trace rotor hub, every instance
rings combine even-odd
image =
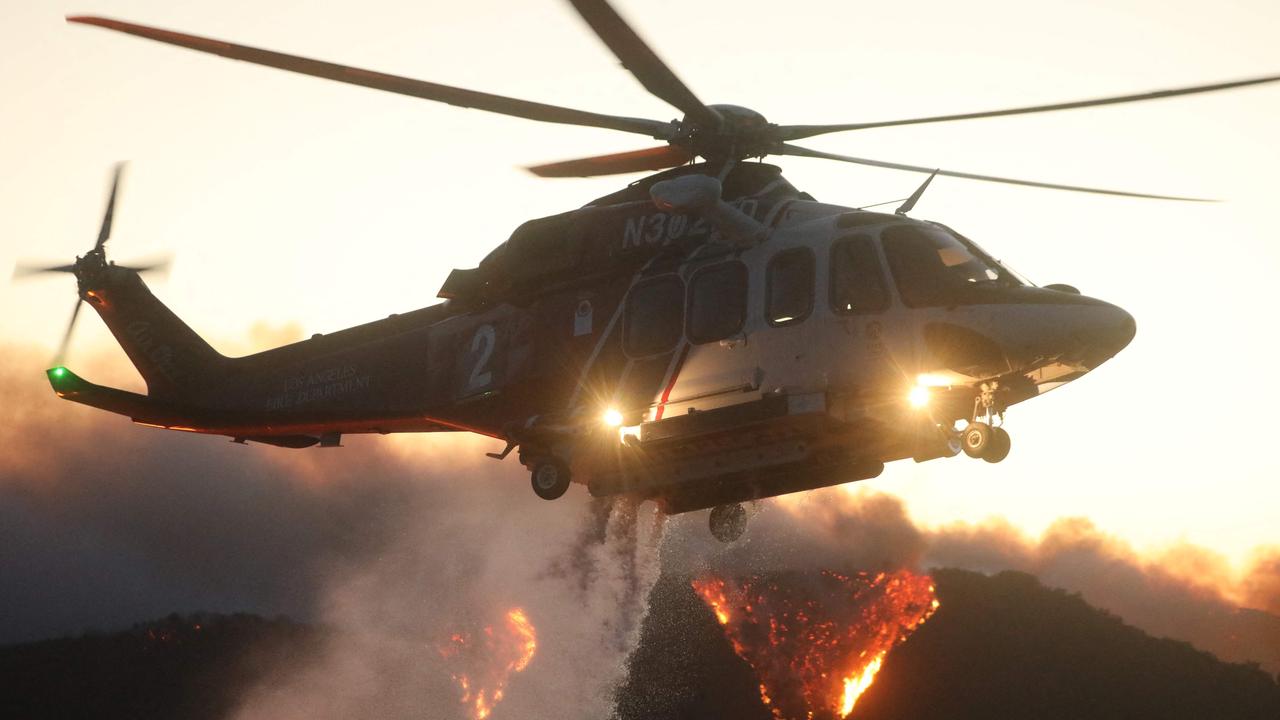
[[[103,283],[105,274],[109,265],[103,248],[96,248],[75,259],[73,273],[76,279],[79,292],[83,296],[91,289],[99,286]]]
[[[740,159],[768,155],[776,141],[773,125],[760,113],[749,108],[730,104],[715,104],[707,106],[719,114],[721,121],[718,127],[710,128],[699,125],[696,119],[688,115],[681,120],[679,135],[671,142],[687,147],[696,153],[711,160]]]
[[[720,114],[724,122],[721,129],[736,128],[744,129],[755,128],[761,128],[768,125],[766,118],[760,113],[749,108],[730,104],[714,104],[707,106]]]

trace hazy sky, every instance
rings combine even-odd
[[[292,75],[63,22],[65,13],[94,13],[460,86],[603,112],[668,119],[679,113],[644,92],[565,3],[556,0],[427,2],[31,2],[0,0],[0,168],[0,268],[20,259],[69,260],[94,242],[112,162],[130,160],[110,251],[120,261],[173,251],[177,263],[157,294],[214,344],[244,343],[255,323],[323,332],[429,304],[450,268],[472,266],[523,220],[573,208],[634,178],[554,181],[534,178],[519,166],[647,145],[640,136],[523,121]],[[1083,196],[939,178],[914,215],[943,221],[972,237],[1037,283],[1066,282],[1130,310],[1140,329],[1132,345],[1097,373],[1009,413],[1015,450],[999,467],[958,459],[918,465],[897,462],[870,486],[902,496],[916,520],[932,525],[999,515],[1034,533],[1064,515],[1080,515],[1148,550],[1187,540],[1241,561],[1257,546],[1280,543],[1280,459],[1274,451],[1275,278],[1280,258],[1274,215],[1280,85],[1122,107],[826,136],[806,142],[814,148],[886,160],[1050,181],[1223,198],[1222,204],[1200,205]],[[1280,73],[1280,6],[1273,1],[939,2],[892,3],[617,0],[619,8],[703,100],[747,105],[779,123],[855,122],[1085,98]],[[0,286],[0,343],[33,345],[52,353],[75,297],[65,276]],[[791,182],[822,200],[855,206],[904,197],[920,176],[822,161],[779,158]],[[109,346],[109,334],[93,315],[83,317],[70,364]],[[508,463],[512,493],[528,493],[523,469]],[[42,366],[31,365],[31,383],[43,383]]]

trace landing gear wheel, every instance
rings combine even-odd
[[[712,509],[709,518],[709,525],[711,533],[718,541],[725,543],[730,543],[739,539],[745,530],[747,518],[745,508],[739,503],[724,505],[718,505]]]
[[[994,434],[993,426],[980,422],[971,422],[961,434],[963,449],[966,455],[975,459],[984,457],[991,445]]]
[[[531,484],[534,491],[540,498],[547,500],[555,500],[564,495],[570,484],[570,474],[568,468],[562,461],[555,459],[549,459],[536,463],[531,473]]]
[[[1011,448],[1011,439],[1007,431],[1000,427],[994,427],[992,430],[992,436],[989,444],[981,458],[990,463],[996,463],[1000,462],[1008,456]]]

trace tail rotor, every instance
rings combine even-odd
[[[64,361],[71,337],[83,303],[87,297],[92,297],[92,290],[85,286],[86,278],[109,266],[136,272],[164,272],[169,268],[170,258],[158,258],[135,265],[117,265],[106,260],[105,246],[110,239],[120,183],[125,165],[122,161],[113,167],[111,186],[100,230],[94,245],[85,255],[77,257],[73,263],[56,265],[35,265],[20,263],[14,267],[13,279],[27,278],[50,273],[69,273],[76,276],[78,285],[78,297],[66,329],[53,361],[53,366],[60,366]]]

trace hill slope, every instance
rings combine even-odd
[[[941,570],[933,575],[942,607],[922,628],[891,652],[874,684],[859,701],[853,717],[862,720],[885,718],[1241,718],[1269,720],[1280,717],[1280,683],[1255,666],[1227,664],[1184,643],[1153,638],[1065,592],[1045,588],[1030,575],[1008,572],[990,577],[965,571]],[[118,633],[0,647],[0,718],[224,718],[234,708],[238,693],[250,685],[264,682],[316,653],[327,631],[286,621],[239,615],[171,617]],[[619,720],[732,718],[769,720],[750,667],[735,655],[715,619],[684,578],[664,577],[656,588],[628,680],[617,692]]]
[[[860,720],[883,718],[980,718],[1003,717],[1068,718],[1280,718],[1280,683],[1255,666],[1227,664],[1182,642],[1154,638],[1083,602],[1078,596],[1046,588],[1030,575],[1008,572],[991,577],[965,571],[943,570],[933,573],[941,608],[924,626],[890,653],[874,684],[858,702],[854,716]],[[623,720],[721,717],[769,719],[770,715],[759,701],[754,674],[733,652],[712,615],[683,579],[665,578],[654,591],[652,609],[633,660],[629,682],[617,694]]]

